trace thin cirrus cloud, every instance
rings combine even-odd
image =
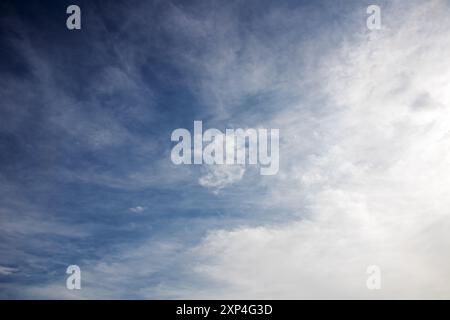
[[[446,1],[438,1],[382,2],[382,30],[371,32],[365,28],[366,8],[358,1],[323,2],[322,6],[284,2],[215,2],[110,4],[96,17],[86,4],[84,24],[92,23],[91,32],[82,29],[81,37],[52,44],[30,34],[29,26],[19,18],[2,23],[19,27],[20,38],[8,39],[8,49],[19,54],[26,75],[10,70],[2,76],[3,119],[9,119],[1,132],[14,138],[19,151],[2,142],[2,147],[12,155],[2,158],[1,185],[3,197],[2,234],[1,276],[10,278],[0,285],[6,297],[53,298],[449,298],[450,287],[443,279],[449,279],[448,201],[449,119],[448,113],[450,65],[446,58],[450,50],[448,13],[450,8]],[[173,166],[170,161],[170,132],[178,127],[189,128],[200,118],[209,128],[280,128],[280,172],[275,176],[263,177],[250,167],[230,166]],[[63,279],[66,265],[79,263],[84,278],[81,292],[67,292]],[[376,264],[382,269],[382,290],[366,290],[366,268]],[[32,246],[20,223],[29,229],[34,222],[39,246]],[[70,41],[89,46],[91,52],[71,51]],[[81,60],[78,71],[63,64]],[[68,60],[54,58],[59,49],[64,51]],[[29,126],[32,117],[40,120],[39,125]],[[23,222],[12,217],[18,211]],[[20,168],[21,176],[11,173]],[[50,232],[53,226],[62,232]]]

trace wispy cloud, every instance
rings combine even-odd
[[[217,192],[221,189],[234,183],[242,179],[245,172],[245,167],[240,165],[211,165],[207,167],[207,173],[199,178],[199,184],[204,187],[210,188]]]
[[[130,211],[134,213],[142,213],[145,209],[145,208],[141,206],[137,206],[135,207],[129,208],[129,212]]]
[[[7,276],[12,274],[17,271],[19,270],[15,268],[6,267],[4,266],[0,266],[0,275]]]
[[[0,78],[2,102],[0,197],[0,274],[14,280],[1,284],[2,297],[59,298],[448,298],[450,288],[444,280],[449,278],[448,198],[449,118],[448,111],[450,73],[449,6],[445,1],[390,2],[383,7],[383,30],[372,32],[365,29],[366,10],[360,2],[335,2],[320,6],[273,2],[202,2],[185,4],[154,2],[110,3],[97,15],[88,14],[82,22],[90,24],[89,32],[82,31],[77,38],[57,30],[53,42],[38,37],[22,18],[2,20],[2,25],[17,30],[7,38],[4,52],[19,60],[20,70],[5,69]],[[211,128],[280,128],[280,172],[274,177],[259,176],[250,166],[174,166],[170,160],[170,132],[175,128],[191,126],[194,119],[204,119]],[[82,291],[70,293],[64,286],[65,266],[76,263],[82,268]],[[366,267],[375,264],[382,268],[383,289],[376,292],[366,290]],[[56,30],[41,22],[40,27]]]

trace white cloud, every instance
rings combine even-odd
[[[0,275],[6,275],[4,276],[10,275],[18,271],[16,268],[12,268],[3,266],[0,265]]]
[[[210,165],[206,167],[207,173],[199,178],[199,184],[204,187],[213,189],[215,193],[216,192],[225,187],[233,184],[241,180],[244,175],[245,171],[245,167],[241,165]]]
[[[321,85],[311,93],[329,98],[321,113],[305,113],[305,101],[278,113],[273,122],[280,128],[283,141],[280,153],[284,160],[277,182],[270,186],[271,193],[265,202],[278,204],[278,210],[297,208],[302,219],[291,223],[212,231],[192,253],[204,257],[195,269],[223,287],[206,288],[195,292],[196,297],[235,298],[450,298],[450,260],[449,211],[450,199],[446,193],[450,188],[450,112],[450,60],[446,58],[450,51],[449,5],[444,1],[432,1],[406,7],[401,2],[384,15],[385,28],[376,34],[362,35],[353,43],[346,43],[332,56],[323,57],[323,69],[318,70],[315,81]],[[366,267],[374,264],[380,266],[382,273],[382,291],[369,291],[366,287]],[[311,148],[305,140],[313,141],[316,148]]]
[[[137,206],[135,207],[129,208],[129,212],[130,211],[134,213],[142,213],[145,209],[145,208],[141,206]]]

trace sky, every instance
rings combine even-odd
[[[246,1],[89,1],[7,0],[0,3],[0,299],[450,299],[450,59],[450,4],[447,0],[411,1],[390,0]],[[182,127],[192,131],[195,120],[202,120],[204,128],[275,128],[280,130],[280,165],[278,174],[264,177],[254,165],[176,165],[171,162],[172,131]],[[66,8],[73,3],[81,7],[81,30],[66,29]],[[381,8],[381,30],[368,30],[366,8],[373,3]],[[81,270],[81,290],[66,289],[67,266],[76,264]],[[381,288],[369,290],[367,267],[378,266],[381,272]]]

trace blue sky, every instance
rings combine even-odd
[[[366,30],[366,1],[78,1],[82,14],[82,30],[70,31],[66,28],[66,9],[73,1],[3,1],[0,7],[0,192],[0,298],[14,298],[246,298],[449,297],[448,272],[448,199],[442,191],[449,186],[447,165],[448,79],[450,68],[445,57],[450,47],[446,17],[450,8],[445,1],[412,1],[407,7],[402,1],[377,1],[382,8],[383,28],[377,31]],[[179,127],[193,131],[193,120],[201,120],[207,128],[280,128],[280,172],[275,176],[260,176],[253,167],[175,166],[170,160],[171,132]],[[376,264],[386,271],[386,286],[379,292],[370,292],[365,288],[366,266]],[[65,289],[66,268],[73,263],[82,269],[82,291]]]

